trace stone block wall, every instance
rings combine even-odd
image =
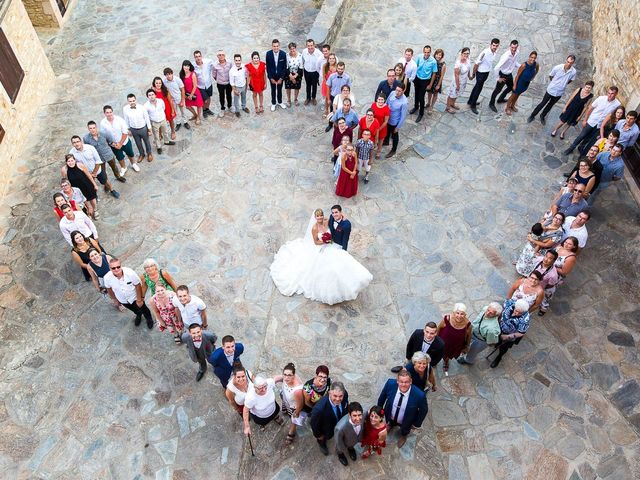
[[[34,28],[28,15],[21,1],[15,0],[9,4],[2,20],[1,26],[8,39],[25,75],[15,103],[12,104],[4,88],[0,84],[0,121],[6,133],[0,145],[0,198],[4,197],[8,192],[17,156],[28,139],[32,123],[40,106],[45,100],[54,81],[55,76]]]
[[[34,27],[57,28],[62,25],[62,16],[59,8],[55,0],[22,0],[22,1]]]
[[[317,45],[321,45],[324,43],[332,44],[336,39],[342,25],[343,20],[346,18],[355,1],[356,0],[325,0],[307,37],[314,39]]]
[[[619,97],[628,110],[637,108],[640,104],[640,28],[640,0],[592,0],[593,24],[592,24],[594,67],[595,71],[594,80],[597,86],[598,94],[604,94],[606,86],[616,84],[620,90]]]

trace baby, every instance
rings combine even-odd
[[[529,239],[530,242],[532,247],[534,247],[534,252],[536,252],[537,253],[540,247],[534,244],[533,244],[532,240],[539,240],[541,235],[544,233],[544,229],[541,223],[535,223],[530,230]]]

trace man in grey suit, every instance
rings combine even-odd
[[[199,364],[200,366],[196,376],[196,382],[199,382],[203,377],[207,369],[207,360],[216,347],[215,344],[217,337],[214,333],[202,330],[201,324],[193,323],[188,328],[188,332],[183,333],[181,338],[183,343],[187,345],[187,350],[192,361]]]
[[[348,466],[348,462],[345,453],[348,453],[352,461],[356,461],[357,457],[354,446],[362,440],[364,431],[363,422],[364,415],[362,406],[357,402],[350,402],[347,407],[348,415],[343,416],[337,424],[334,432],[336,450],[339,460],[344,466]]]

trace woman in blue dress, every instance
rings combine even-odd
[[[527,61],[520,66],[514,80],[514,88],[505,108],[505,113],[508,115],[518,111],[516,104],[519,96],[527,90],[530,83],[539,71],[539,66],[536,61],[537,59],[537,51],[532,51],[529,56]]]

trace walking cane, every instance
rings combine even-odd
[[[253,448],[251,439],[251,435],[249,433],[248,438],[250,447],[252,456],[255,457],[254,451]]]
[[[486,356],[485,358],[488,359],[499,349],[500,345],[498,343],[495,348],[487,355]]]

